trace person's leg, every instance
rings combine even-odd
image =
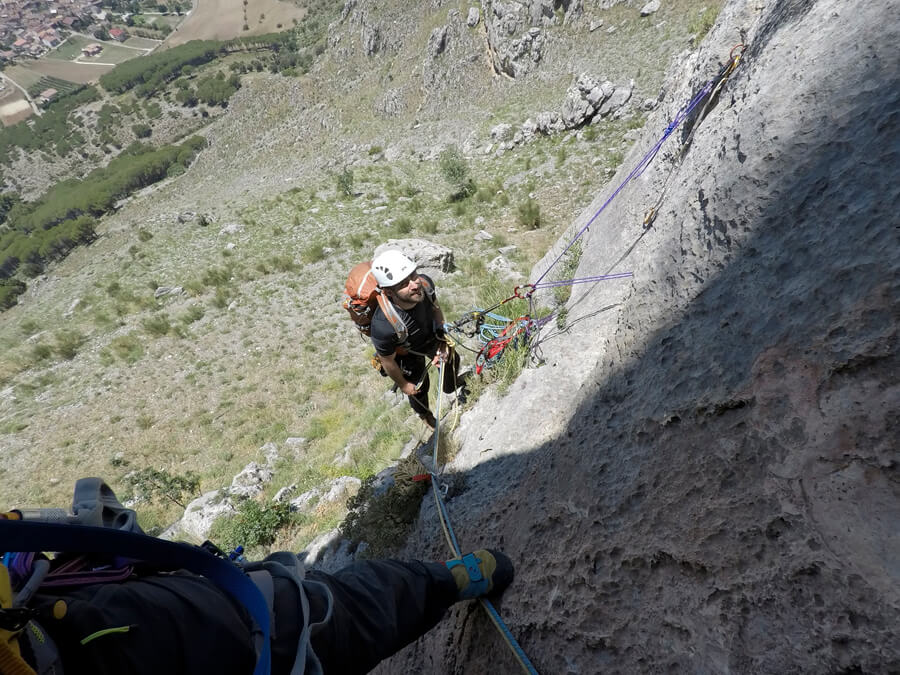
[[[443,616],[447,608],[456,602],[489,594],[499,594],[513,581],[514,570],[511,560],[499,551],[483,549],[446,563],[403,562],[390,560],[358,562],[331,575],[313,570],[307,572],[306,579],[323,583],[330,589],[333,599],[331,619],[312,635],[311,644],[327,675],[365,673],[431,629]],[[310,583],[307,592],[310,603],[310,622],[315,623],[323,619],[327,610],[327,599]]]
[[[400,364],[408,380],[417,384],[421,381],[418,393],[413,396],[408,396],[409,404],[415,413],[433,428],[435,422],[433,414],[429,408],[428,394],[430,387],[430,381],[427,375],[427,364],[424,357],[411,354],[400,357]]]
[[[311,645],[322,663],[326,675],[364,673],[426,632],[440,620],[448,607],[458,599],[458,588],[453,576],[443,563],[384,561],[365,561],[350,566],[330,575],[315,571],[308,571],[307,579],[322,582],[328,586],[334,599],[332,619],[312,636]],[[322,595],[309,592],[312,620],[318,620],[324,613]]]
[[[447,394],[453,393],[458,388],[463,385],[463,381],[459,378],[460,356],[455,350],[451,350],[451,356],[448,363],[444,365],[443,373],[442,391]]]

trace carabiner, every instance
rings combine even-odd
[[[527,299],[531,297],[536,290],[535,284],[525,284],[523,285],[514,287],[514,297],[521,299]],[[524,294],[520,294],[520,292],[526,290],[524,289],[529,289]]]

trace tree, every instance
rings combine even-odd
[[[141,138],[147,138],[152,134],[152,130],[150,126],[144,123],[138,123],[140,124],[135,124],[131,127],[136,137]]]
[[[94,37],[100,40],[105,40],[107,41],[111,39],[108,31],[105,27],[101,27],[94,32]]]
[[[194,89],[189,87],[185,87],[178,90],[175,97],[177,102],[187,107],[192,107],[196,106],[198,102],[198,98]]]
[[[5,280],[0,282],[0,312],[15,305],[17,296],[25,292],[26,288],[25,283],[19,280]]]
[[[6,219],[7,215],[14,205],[20,201],[18,195],[11,193],[0,193],[0,223],[3,223]]]
[[[150,500],[159,499],[165,499],[184,509],[186,499],[191,497],[199,491],[199,478],[194,472],[188,472],[184,475],[174,475],[165,470],[157,470],[149,467],[131,473],[125,476],[125,480],[130,484],[135,491]]]
[[[353,196],[353,192],[354,176],[352,171],[348,166],[336,177],[336,184],[338,193],[344,196],[351,197]]]
[[[474,184],[469,177],[469,167],[464,157],[456,146],[452,145],[444,149],[439,156],[439,166],[444,179],[457,191],[451,196],[451,200],[463,199],[473,193],[475,188]]]

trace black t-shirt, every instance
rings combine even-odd
[[[383,356],[390,356],[401,346],[412,351],[431,355],[436,351],[437,341],[435,329],[434,310],[433,303],[426,290],[425,298],[410,310],[404,310],[395,304],[394,307],[400,317],[406,324],[408,335],[406,343],[401,345],[394,327],[385,316],[380,307],[375,310],[370,326],[370,336],[377,353]],[[425,275],[419,275],[424,279],[434,288],[433,281]]]

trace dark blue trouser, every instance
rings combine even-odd
[[[430,388],[430,378],[424,377],[427,369],[428,362],[425,357],[417,354],[406,354],[397,358],[398,362],[407,380],[417,384],[422,381],[418,393],[414,396],[408,396],[409,403],[413,410],[421,417],[427,417],[430,413],[428,395]],[[444,365],[442,388],[444,393],[449,394],[456,390],[462,383],[457,376],[460,364],[460,356],[453,350],[450,362]]]
[[[452,575],[443,563],[403,562],[391,560],[357,562],[331,575],[309,570],[306,578],[324,583],[330,588],[334,600],[332,620],[311,637],[311,644],[327,675],[367,673],[381,661],[415,640],[436,625],[457,598],[457,588]],[[311,621],[317,621],[325,614],[325,599],[313,590],[309,592]]]

